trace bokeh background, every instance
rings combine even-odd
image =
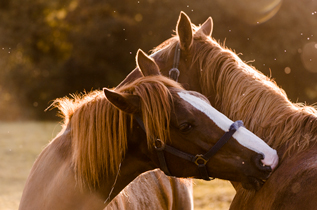
[[[317,101],[317,0],[184,0],[180,1],[170,0],[0,0],[0,210],[17,209],[25,181],[34,161],[42,149],[56,134],[60,129],[55,111],[44,111],[55,98],[67,96],[72,93],[117,86],[135,66],[135,54],[139,48],[148,52],[173,34],[180,11],[185,11],[196,25],[203,23],[210,15],[213,19],[214,25],[213,37],[235,51],[242,59],[276,80],[278,85],[285,90],[291,101],[312,104]],[[195,189],[195,209],[227,209],[234,194],[233,188],[226,182],[210,182],[196,181]]]
[[[25,0],[6,0],[0,2],[0,120],[58,120],[54,111],[44,112],[54,98],[66,96],[70,93],[116,86],[135,66],[135,55],[138,48],[148,52],[173,34],[180,10],[186,12],[196,25],[204,22],[210,15],[214,19],[214,28],[213,37],[238,53],[243,60],[254,66],[265,74],[274,78],[285,91],[293,102],[304,102],[311,104],[317,101],[317,0],[311,0],[194,0],[184,0],[180,1],[168,0]]]

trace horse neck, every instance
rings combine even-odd
[[[135,128],[139,126],[133,126],[132,132],[128,132],[128,148],[126,152],[123,160],[117,174],[113,177],[106,181],[106,187],[100,187],[100,189],[106,189],[102,194],[107,196],[107,205],[115,197],[131,182],[137,177],[141,174],[147,171],[157,168],[157,166],[153,163],[149,157],[149,151],[145,134],[140,128]]]
[[[89,199],[78,199],[82,202],[82,206],[89,206],[89,202],[94,200],[95,206],[103,206],[103,208],[109,204],[113,198],[117,196],[124,188],[138,176],[142,173],[151,170],[155,169],[156,167],[148,157],[147,150],[148,152],[146,137],[142,130],[135,125],[134,125],[132,129],[128,131],[127,136],[128,148],[116,173],[110,173],[106,176],[101,177],[100,184],[93,188],[86,186],[78,190],[82,193],[77,196],[82,197],[86,197],[82,195],[87,195]],[[102,209],[92,207],[88,209]],[[143,153],[139,151],[146,151]],[[128,125],[131,122],[127,122]]]
[[[76,180],[71,158],[71,139],[69,130],[64,130],[53,140],[48,145],[40,154],[33,166],[24,189],[19,208],[27,210],[36,209],[58,209],[62,210],[67,209],[101,209],[105,206],[103,202],[104,202],[96,191],[92,191],[86,188],[84,189],[80,189]]]
[[[293,151],[303,151],[308,147],[309,143],[317,141],[317,111],[312,107],[291,103],[288,99],[284,91],[278,87],[275,83],[258,71],[244,63],[236,56],[232,57],[232,52],[227,51],[220,53],[223,59],[210,66],[205,75],[202,75],[202,91],[205,96],[214,96],[211,102],[218,110],[233,120],[242,120],[247,128],[265,141],[274,148],[279,150],[282,156],[289,154]]]
[[[112,181],[108,181],[108,185],[107,186],[110,191],[107,191],[102,194],[106,195],[105,200],[107,200],[107,204],[111,202],[113,198],[114,198],[130,183],[137,177],[141,174],[147,171],[155,169],[155,167],[152,167],[144,162],[134,158],[131,158],[127,157],[127,158],[123,160],[122,165],[120,171],[118,171],[119,175],[118,174],[117,180],[113,179],[110,180]]]

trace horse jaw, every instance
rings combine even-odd
[[[247,190],[253,190],[257,191],[261,189],[261,188],[264,184],[265,182],[262,180],[252,177],[247,177],[246,181],[242,182],[242,187]]]

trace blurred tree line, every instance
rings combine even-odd
[[[251,23],[247,20],[256,20],[252,14],[254,10],[252,1],[246,0],[239,0],[241,8],[234,5],[234,11],[243,10],[237,13],[231,13],[232,1],[210,0],[185,0],[181,1],[167,0],[72,0],[5,0],[0,3],[0,120],[23,120],[27,119],[44,120],[58,119],[55,111],[43,112],[55,98],[65,96],[77,92],[105,87],[115,87],[135,66],[135,53],[139,47],[147,52],[171,36],[175,27],[180,11],[186,12],[195,24],[203,23],[210,15],[214,21],[214,28],[213,37],[237,52],[244,61],[255,60],[251,64],[267,75],[271,75],[286,92],[291,100],[312,103],[317,102],[317,65],[308,71],[316,62],[317,42],[317,5],[316,0],[296,0],[272,1],[278,4],[276,14],[268,20]],[[308,50],[308,58],[303,56],[303,52]]]

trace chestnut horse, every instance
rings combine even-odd
[[[253,186],[258,186],[262,181],[267,179],[277,164],[278,157],[276,151],[267,146],[263,141],[241,125],[241,121],[233,122],[211,106],[206,98],[197,92],[186,91],[176,82],[160,75],[158,65],[149,57],[139,50],[137,58],[137,64],[142,71],[151,76],[140,78],[115,90],[94,91],[82,96],[75,95],[72,99],[66,98],[58,99],[52,104],[59,109],[64,117],[65,122],[62,130],[52,142],[45,148],[36,161],[31,171],[24,189],[19,209],[102,209],[126,186],[141,173],[158,168],[162,169],[167,174],[178,177],[188,177],[208,179],[214,177],[237,181]]]
[[[215,108],[233,120],[241,119],[249,129],[278,151],[281,160],[279,166],[259,191],[251,191],[243,189],[240,184],[233,183],[237,192],[230,209],[249,210],[316,209],[317,203],[317,158],[316,154],[317,148],[317,112],[314,107],[290,102],[285,92],[277,86],[275,82],[244,62],[232,51],[222,46],[211,37],[213,26],[212,19],[208,18],[205,23],[198,27],[192,24],[189,18],[185,13],[181,12],[176,28],[176,35],[155,48],[151,56],[158,64],[163,75],[169,75],[170,69],[177,68],[180,73],[175,76],[182,85],[187,89],[198,91],[207,97]],[[136,75],[140,72],[136,69],[129,75]]]

